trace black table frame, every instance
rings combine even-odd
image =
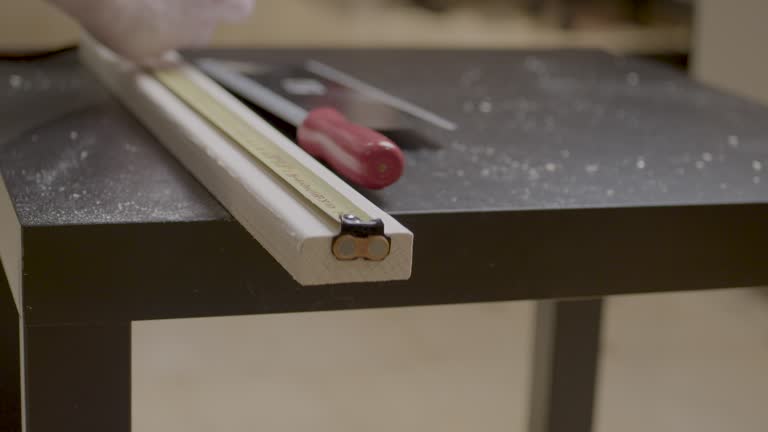
[[[602,296],[651,291],[673,291],[760,285],[768,281],[768,267],[764,266],[758,249],[766,243],[765,222],[768,218],[768,206],[746,205],[739,207],[638,208],[616,220],[611,209],[520,213],[444,214],[442,225],[421,214],[397,216],[412,229],[424,245],[415,252],[416,270],[410,282],[299,288],[235,221],[185,224],[172,228],[156,226],[163,247],[149,248],[138,239],[131,245],[132,229],[148,230],[154,227],[126,227],[124,234],[86,226],[47,232],[45,226],[25,230],[26,301],[36,306],[25,311],[24,340],[28,431],[90,430],[130,431],[130,361],[132,320],[330,310],[514,300],[540,300],[537,318],[532,396],[531,431],[591,431],[599,349]],[[499,231],[493,246],[456,226],[475,226],[494,216],[509,220],[509,231]],[[98,283],[69,287],[65,295],[57,296],[58,289],[90,272],[94,281],[105,280],[118,268],[123,269],[114,285],[119,288],[106,297]],[[465,262],[463,270],[455,274],[430,258],[430,254],[446,258],[448,241],[464,244],[450,259]],[[51,254],[35,254],[43,245],[64,244],[70,257],[64,265],[51,259]],[[163,267],[163,255],[186,251],[188,268]],[[685,212],[697,212],[700,224],[682,228],[677,222]],[[62,325],[60,311],[77,311],[81,322]],[[148,271],[162,284],[175,279],[173,285],[140,284]],[[647,231],[662,230],[667,235],[665,244],[658,244]],[[125,244],[121,251],[106,256],[100,252],[110,244]],[[260,268],[265,277],[257,283],[247,275],[252,267]],[[514,282],[508,279],[509,263],[518,263]],[[212,263],[207,252],[218,247],[223,251]],[[553,271],[549,265],[554,258],[558,263],[571,262]],[[605,224],[593,224],[595,213],[604,215]],[[526,246],[525,251],[507,246],[514,241]],[[611,246],[634,243],[632,249]],[[205,266],[218,271],[205,276]],[[559,218],[571,222],[566,231]],[[132,272],[121,267],[131,261]],[[541,232],[551,234],[539,240]],[[483,247],[484,253],[471,253]],[[539,251],[529,248],[538,243]]]
[[[28,431],[76,430],[81,431],[131,431],[131,323],[62,326],[58,325],[24,326],[25,373],[23,378],[26,392],[21,392],[20,379],[18,317],[6,309],[13,306],[11,296],[6,294],[3,331],[7,334],[0,359],[4,378],[0,394],[4,398],[0,410],[0,427],[6,431],[22,430],[22,394],[27,394],[26,423]],[[596,379],[597,375],[603,300],[595,300],[540,301],[537,309],[531,395],[530,432],[592,431]]]

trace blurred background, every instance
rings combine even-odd
[[[215,42],[226,45],[299,45],[473,47],[531,47],[599,46],[607,49],[631,52],[688,52],[691,10],[686,1],[674,0],[258,0],[257,12],[249,21],[221,29]],[[0,20],[0,41],[10,45],[34,47],[46,47],[71,43],[76,40],[76,29],[73,23],[50,9],[40,0],[2,0],[13,4]]]
[[[259,0],[256,14],[247,22],[222,29],[217,38],[218,44],[237,45],[361,45],[466,47],[471,46],[600,46],[609,49],[628,51],[666,51],[683,52],[688,49],[690,21],[690,7],[680,0],[361,0]],[[65,44],[76,40],[76,28],[71,22],[49,8],[40,0],[3,0],[16,4],[2,22],[2,39],[8,43],[31,46]],[[44,25],[46,32],[32,31]]]
[[[342,432],[377,431],[525,431],[527,413],[533,304],[522,302],[458,306],[136,323],[134,327],[133,380],[134,431],[140,431],[286,431]],[[762,45],[768,36],[762,17],[768,17],[768,0],[260,0],[251,20],[219,30],[215,46],[271,46],[495,48],[598,48],[625,55],[647,56],[674,65],[713,85],[768,103],[768,58]],[[765,431],[768,420],[768,291],[755,289],[699,293],[632,296],[609,298],[601,362],[597,426],[599,432]],[[32,52],[69,46],[77,42],[77,26],[39,0],[0,0],[0,51]]]
[[[598,48],[617,53],[651,55],[682,65],[691,65],[692,72],[699,78],[751,98],[768,101],[768,65],[759,45],[767,36],[761,20],[768,15],[768,2],[762,0],[374,0],[257,0],[257,11],[248,21],[219,29],[214,44],[221,46],[345,46],[472,48]],[[39,0],[2,0],[0,7],[0,51],[17,50],[44,50],[74,44],[77,39],[77,25]]]

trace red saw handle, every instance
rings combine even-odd
[[[319,108],[311,111],[298,129],[298,144],[311,155],[327,163],[338,173],[357,185],[371,189],[382,189],[396,182],[401,176],[404,170],[404,155],[396,144],[381,134],[369,128],[353,123],[338,111],[332,108]]]

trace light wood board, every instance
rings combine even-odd
[[[121,58],[86,36],[81,43],[81,58],[101,79],[249,232],[294,278],[303,285],[399,280],[408,279],[411,273],[413,234],[390,216],[374,205],[219,86],[202,74],[191,71],[189,76],[224,105],[242,117],[263,135],[272,141],[374,218],[381,218],[392,243],[391,254],[383,261],[338,261],[331,252],[332,239],[339,234],[339,224],[316,210],[287,185],[261,166],[237,144],[232,142],[201,118],[150,74]]]

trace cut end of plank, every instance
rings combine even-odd
[[[392,251],[399,251],[395,254],[391,254],[383,261],[356,260],[352,261],[340,261],[327,252],[332,245],[324,238],[318,238],[305,241],[301,253],[306,258],[301,261],[301,266],[292,273],[297,281],[303,285],[319,285],[340,283],[381,282],[395,280],[408,280],[411,275],[411,262],[410,258],[413,246],[413,236],[406,233],[400,233],[390,236],[391,246]]]

